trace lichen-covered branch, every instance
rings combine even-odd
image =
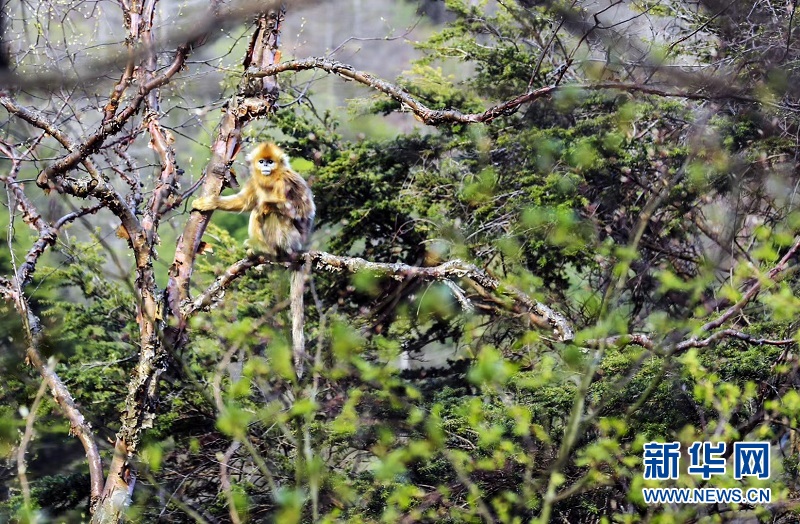
[[[468,280],[483,289],[508,298],[506,308],[516,313],[533,314],[552,328],[559,341],[571,341],[574,337],[574,333],[568,321],[549,307],[533,299],[518,289],[506,285],[476,266],[457,259],[432,267],[413,266],[401,263],[378,263],[355,257],[339,256],[324,252],[312,251],[306,255],[312,264],[312,268],[321,271],[355,273],[365,271],[399,280],[411,278],[445,282],[456,280]],[[252,257],[238,261],[232,265],[203,292],[192,300],[184,302],[182,312],[187,318],[199,310],[208,308],[215,302],[220,301],[229,285],[256,264],[275,263],[265,257]],[[277,265],[287,265],[278,261]],[[506,304],[502,299],[499,303]]]

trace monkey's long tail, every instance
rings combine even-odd
[[[290,294],[292,325],[293,353],[293,359],[296,372],[298,379],[302,378],[304,371],[305,344],[304,329],[304,304],[303,297],[305,288],[305,284],[309,274],[309,262],[303,263],[292,273],[290,287]]]

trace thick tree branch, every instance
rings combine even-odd
[[[165,367],[164,342],[178,348],[186,340],[182,337],[184,320],[177,309],[171,307],[182,293],[188,293],[189,280],[194,264],[194,257],[209,215],[195,212],[191,215],[179,240],[166,291],[163,297],[158,296],[152,263],[159,221],[165,209],[170,208],[180,172],[177,168],[169,134],[160,124],[157,89],[179,70],[189,48],[188,44],[182,53],[164,73],[154,77],[155,57],[151,54],[144,66],[138,96],[103,129],[126,116],[126,112],[144,102],[148,110],[145,122],[151,139],[150,144],[161,159],[161,170],[152,195],[144,211],[141,234],[131,235],[131,244],[136,254],[136,274],[137,316],[141,341],[139,359],[128,384],[124,411],[115,444],[115,454],[110,467],[102,501],[92,519],[96,523],[117,522],[123,514],[133,488],[135,477],[129,462],[140,444],[142,431],[153,426],[155,420],[159,378]],[[204,192],[219,194],[230,165],[241,146],[241,129],[245,122],[270,112],[277,95],[244,97],[240,94],[233,98],[226,109],[212,151],[212,158],[206,169]],[[278,33],[282,14],[273,12],[259,17],[259,32],[269,32],[262,40],[277,54]],[[152,43],[149,21],[152,16],[155,0],[147,0],[143,16],[145,20],[140,27],[144,47]],[[175,314],[177,329],[169,330],[165,341],[162,311],[168,307]]]
[[[18,288],[5,278],[0,277],[0,297],[14,304],[25,326],[25,334],[28,347],[26,351],[28,361],[37,369],[48,386],[53,397],[63,413],[70,422],[70,433],[76,436],[84,447],[89,467],[90,479],[91,506],[95,505],[101,494],[103,486],[103,472],[101,458],[91,426],[85,419],[70,393],[54,369],[48,367],[42,358],[39,348],[42,335],[42,328],[39,319],[30,309],[28,302]]]
[[[649,86],[616,82],[570,85],[549,85],[519,95],[511,99],[493,106],[483,112],[466,114],[455,109],[437,110],[431,109],[415,98],[406,90],[396,85],[354,68],[347,64],[321,57],[313,57],[304,59],[283,62],[257,70],[248,70],[248,75],[254,78],[276,75],[283,72],[318,69],[337,74],[346,79],[358,82],[387,95],[401,103],[403,108],[409,110],[425,124],[436,125],[447,123],[487,123],[499,117],[511,114],[523,104],[548,96],[559,90],[590,90],[594,91],[611,89],[629,92],[637,92],[660,96],[700,100],[719,99],[734,99],[754,103],[759,103],[758,99],[735,93],[672,92]]]
[[[216,138],[212,146],[212,156],[205,170],[205,178],[202,190],[202,195],[218,195],[226,183],[230,166],[241,147],[241,133],[244,126],[253,119],[266,115],[273,110],[277,95],[275,91],[246,96],[244,92],[249,92],[250,86],[245,81],[239,85],[239,91],[228,103],[218,129]],[[175,345],[181,345],[185,324],[180,305],[189,298],[189,285],[194,266],[194,259],[211,214],[194,211],[191,215],[178,242],[166,291],[168,309],[177,321]],[[258,27],[244,63],[252,63],[254,52],[260,56],[259,63],[275,63],[279,58],[279,41],[280,27],[285,15],[283,11],[270,11],[257,19]]]
[[[531,298],[516,288],[505,285],[475,265],[458,260],[453,260],[434,267],[421,267],[398,263],[378,263],[355,257],[338,256],[323,252],[313,251],[306,255],[316,269],[331,272],[347,272],[354,273],[365,271],[402,281],[411,278],[452,283],[453,279],[468,280],[483,289],[510,298],[506,309],[518,313],[533,314],[551,327],[559,340],[568,341],[573,339],[574,335],[568,321],[549,307]],[[203,292],[192,300],[184,302],[182,312],[187,318],[199,310],[206,309],[223,297],[226,289],[250,268],[256,265],[276,262],[264,257],[252,257],[238,261],[232,265]],[[279,261],[278,265],[288,265]]]

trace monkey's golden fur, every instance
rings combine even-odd
[[[193,203],[193,209],[204,211],[218,209],[241,212],[250,210],[249,231],[249,247],[255,251],[274,257],[284,257],[293,258],[302,251],[310,233],[315,215],[315,207],[311,191],[305,180],[290,168],[288,156],[274,143],[261,143],[246,157],[250,164],[251,176],[239,193],[232,196],[208,196],[197,198]],[[303,295],[307,269],[301,268],[293,272],[290,285],[293,347],[293,359],[298,378],[302,378],[305,343],[303,329]]]
[[[229,211],[251,211],[249,223],[249,247],[257,252],[276,257],[291,257],[302,251],[312,228],[315,210],[312,194],[305,180],[290,168],[288,156],[274,143],[261,143],[247,157],[251,167],[251,176],[239,193],[231,196],[207,196],[196,199],[193,204],[193,209],[204,211],[219,209]]]

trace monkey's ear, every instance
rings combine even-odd
[[[284,154],[282,158],[282,162],[285,168],[290,169],[291,169],[289,156],[285,154]]]

